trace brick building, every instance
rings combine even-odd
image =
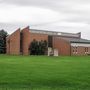
[[[41,30],[29,29],[29,27],[27,27],[23,29],[22,30],[18,29],[13,33],[11,35],[7,37],[6,42],[7,54],[18,55],[22,54],[23,55],[29,55],[30,53],[29,46],[30,48],[30,44],[35,38],[38,41],[42,40],[46,40],[48,43],[48,51],[47,49],[48,53],[47,52],[48,56],[52,50],[54,54],[55,52],[56,57],[58,55],[69,55],[67,56],[74,55],[90,55],[90,40],[82,39],[81,37],[81,33],[75,33],[77,34],[72,33],[58,32],[47,31]]]

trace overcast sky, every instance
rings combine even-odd
[[[74,33],[81,32],[82,32],[82,37],[88,39],[90,39],[90,0],[0,0],[0,29],[4,29],[10,33],[12,33],[16,29],[20,27],[28,26],[29,24],[30,28],[53,31],[70,32]]]

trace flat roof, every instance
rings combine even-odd
[[[87,43],[88,44],[89,43],[90,45],[90,40],[85,39],[81,38],[62,38],[70,42],[71,43]]]
[[[81,33],[73,33],[61,32],[54,31],[42,30],[34,29],[30,29],[30,32],[35,33],[43,34],[54,35],[61,36],[74,37],[79,37]]]

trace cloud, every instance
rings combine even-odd
[[[47,22],[51,21],[60,20],[65,17],[62,17],[64,16],[59,13],[48,9],[44,9],[35,7],[27,7],[29,6],[25,7],[21,7],[11,6],[6,6],[5,4],[5,8],[1,9],[3,8],[0,8],[0,14],[1,12],[0,16],[0,20],[1,22],[12,23],[35,23],[33,24],[38,23]]]
[[[41,8],[45,8],[46,10],[46,8],[50,10],[51,8],[51,10],[59,12],[60,14],[63,13],[63,15],[69,16],[68,17],[68,19],[66,20],[78,21],[76,22],[81,21],[86,21],[84,22],[88,21],[89,23],[90,19],[89,21],[90,17],[89,19],[90,13],[90,0],[2,0],[3,3],[14,5],[19,6],[29,6],[27,7],[32,6],[33,6]],[[88,14],[88,18],[87,20],[87,16]]]
[[[77,32],[81,31],[83,33],[83,37],[88,38],[90,39],[90,34],[89,36],[90,30],[90,0],[0,0],[0,18],[1,26],[5,27],[6,26],[3,26],[7,24],[8,30],[10,30],[10,32],[14,30],[13,29],[12,27],[12,30],[8,29],[11,27],[11,26],[14,27],[20,26],[21,27],[26,25],[30,25],[31,27],[32,28],[52,30],[62,31],[69,32]]]

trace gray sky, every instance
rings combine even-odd
[[[90,39],[90,0],[0,0],[0,29],[2,29],[2,28],[6,30],[10,33],[12,33],[16,29],[20,27],[28,26],[29,24],[30,28],[39,29],[49,30],[53,31],[70,32],[74,33],[81,32],[82,32],[82,37],[85,38]]]

